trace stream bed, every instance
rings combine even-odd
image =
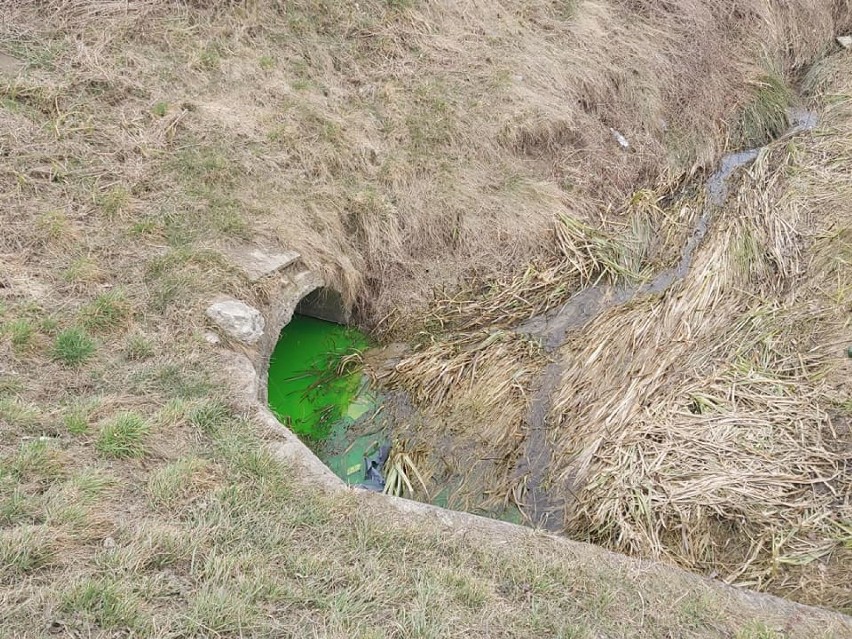
[[[392,434],[405,435],[419,419],[419,414],[405,392],[376,389],[364,369],[392,365],[399,359],[399,348],[408,349],[403,345],[393,345],[383,348],[373,348],[365,335],[355,328],[296,314],[282,331],[270,361],[268,381],[268,401],[270,408],[282,424],[286,425],[339,477],[348,485],[374,491],[400,494],[391,487],[385,492],[386,481],[390,482],[393,475],[394,457],[406,453],[403,447],[393,445]],[[453,477],[449,476],[438,482],[441,488],[432,494],[418,490],[417,495],[425,495],[427,502],[444,507],[459,506],[453,502],[452,493],[458,488]],[[522,523],[521,513],[512,503],[490,510],[476,510],[480,514],[517,523]],[[407,465],[409,483],[418,481],[418,470]]]

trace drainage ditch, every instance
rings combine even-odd
[[[393,354],[386,349],[372,349],[368,336],[347,325],[349,318],[337,293],[323,287],[307,294],[298,305],[291,321],[284,327],[270,360],[268,383],[268,403],[274,415],[314,451],[318,458],[348,485],[396,495],[419,493],[435,505],[447,507],[454,489],[452,472],[438,494],[430,494],[418,471],[415,451],[407,451],[392,435],[409,430],[419,417],[404,393],[376,388],[365,371],[365,360],[371,359],[380,366],[393,365]],[[675,266],[657,274],[652,280],[631,286],[593,285],[579,292],[560,308],[521,324],[516,330],[539,339],[546,352],[555,353],[572,331],[578,330],[605,310],[646,295],[659,295],[687,276],[694,255],[711,226],[714,211],[726,202],[729,180],[735,171],[758,158],[761,148],[727,154],[707,182],[705,204]],[[523,513],[513,504],[507,502],[488,512],[477,513],[517,523],[526,520],[539,527],[561,531],[566,504],[552,498],[541,481],[553,455],[548,440],[546,418],[564,366],[554,359],[544,370],[531,401],[527,421],[530,429],[514,473],[524,477]],[[817,121],[813,113],[803,111],[789,113],[793,125],[784,137],[814,128]],[[435,445],[453,447],[451,439]]]

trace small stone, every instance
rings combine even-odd
[[[214,346],[220,344],[221,341],[218,335],[217,335],[211,331],[207,331],[203,336],[206,343]]]
[[[837,37],[837,42],[842,46],[847,49],[852,48],[852,35],[841,36]]]
[[[257,309],[233,298],[213,303],[206,311],[206,315],[230,337],[238,341],[248,344],[254,344],[259,340],[263,333],[265,322],[263,317]]]
[[[852,358],[852,345],[849,345],[846,350],[846,354],[848,358]]]
[[[614,138],[620,146],[624,149],[629,149],[630,145],[629,142],[624,135],[612,128],[610,130]]]
[[[116,542],[112,537],[108,536],[103,541],[103,547],[107,549],[112,549],[116,547],[117,546]]]

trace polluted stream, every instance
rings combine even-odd
[[[270,360],[268,379],[268,403],[273,413],[316,454],[323,463],[348,485],[362,489],[398,495],[413,492],[414,485],[422,489],[430,503],[445,507],[450,505],[451,481],[429,496],[416,467],[402,447],[394,448],[392,434],[409,429],[419,416],[407,395],[401,391],[385,391],[372,385],[364,368],[375,369],[394,365],[407,347],[398,344],[375,349],[366,336],[355,328],[298,314],[283,328]],[[518,523],[522,521],[520,511],[512,504],[480,514]],[[403,473],[394,470],[402,458]],[[452,442],[441,442],[449,448]]]
[[[323,462],[347,484],[369,490],[396,493],[386,482],[390,482],[392,445],[391,435],[397,422],[410,420],[415,412],[408,399],[373,388],[364,370],[362,354],[372,346],[365,334],[351,327],[297,314],[283,330],[269,363],[268,400],[272,412],[312,449]],[[717,170],[707,179],[705,203],[676,264],[649,280],[632,285],[596,283],[577,293],[560,307],[521,323],[514,331],[537,338],[547,353],[555,354],[572,332],[580,329],[603,312],[644,296],[661,295],[687,276],[696,253],[710,229],[715,211],[726,203],[729,180],[736,170],[757,160],[763,147],[724,155]],[[566,365],[555,358],[544,369],[531,396],[527,416],[528,432],[514,473],[523,491],[515,496],[519,508],[483,514],[517,522],[523,519],[535,526],[557,532],[562,531],[567,504],[544,484],[552,455],[547,418]],[[791,128],[782,138],[812,129],[818,121],[811,111],[790,111]],[[430,499],[431,503],[446,506],[449,486]],[[566,493],[572,493],[570,481]]]
[[[389,443],[376,419],[381,404],[379,395],[372,389],[353,356],[369,347],[369,341],[364,334],[354,328],[302,315],[295,315],[290,323],[284,327],[270,360],[268,384],[268,402],[273,413],[313,450],[331,470],[349,484],[380,490],[384,488],[381,469],[389,449]]]

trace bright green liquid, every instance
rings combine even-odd
[[[270,361],[268,383],[268,400],[270,407],[282,423],[287,424],[295,434],[312,443],[321,443],[331,435],[334,425],[344,417],[357,396],[361,382],[361,374],[357,372],[343,375],[337,375],[337,367],[341,357],[368,346],[366,337],[357,330],[340,325],[304,316],[296,315],[282,331]]]
[[[270,361],[268,383],[268,403],[278,419],[312,447],[317,455],[333,472],[351,486],[365,481],[365,459],[375,455],[382,446],[390,443],[386,425],[379,416],[382,395],[369,387],[360,370],[341,375],[336,374],[341,357],[368,347],[366,336],[354,329],[297,314],[282,331]],[[511,506],[501,511],[484,514],[517,523],[521,521],[520,511]],[[433,503],[447,507],[450,503],[451,486],[446,486],[433,498]]]

